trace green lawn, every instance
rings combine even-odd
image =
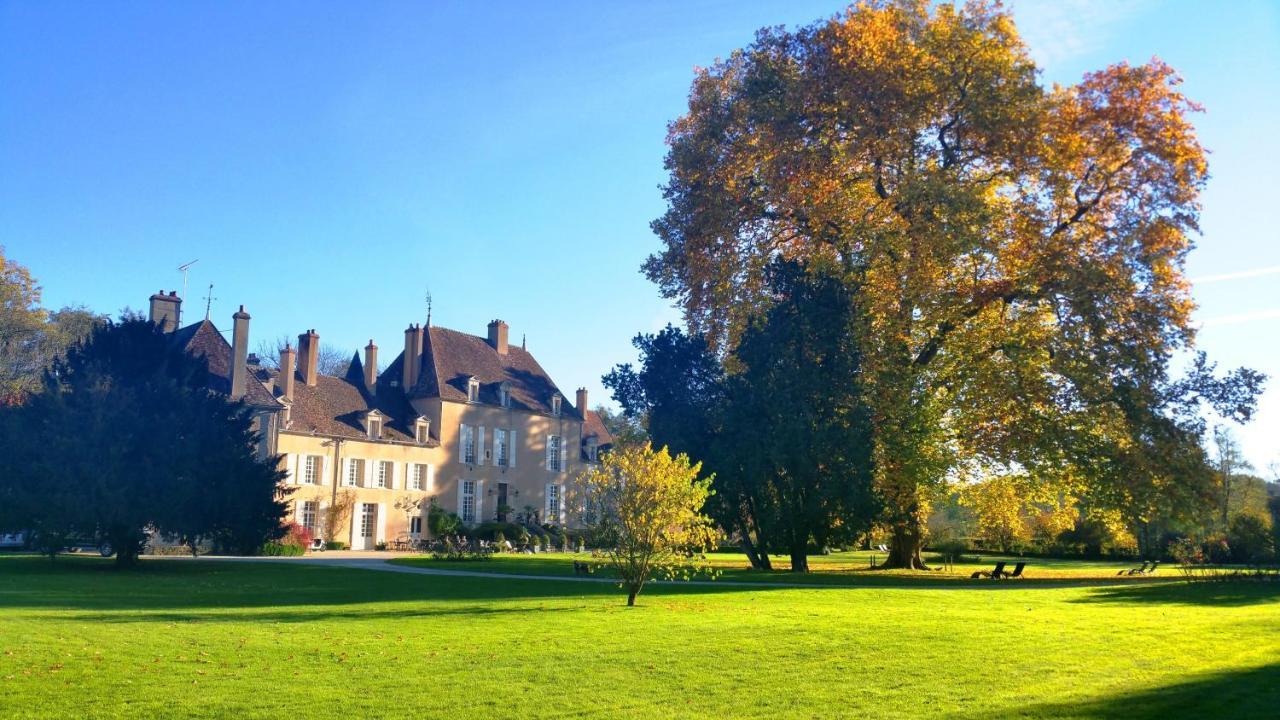
[[[297,718],[452,717],[971,717],[1242,718],[1275,716],[1280,704],[1280,587],[1275,584],[1120,583],[1103,586],[919,581],[885,574],[876,586],[813,589],[662,586],[647,591],[633,610],[610,584],[411,575],[299,565],[147,560],[137,572],[116,572],[99,559],[0,557],[0,717],[292,717]]]
[[[810,557],[810,574],[797,575],[789,573],[789,559],[782,556],[771,557],[775,570],[771,572],[753,571],[742,553],[730,552],[714,553],[708,556],[709,563],[717,569],[719,580],[792,584],[797,583],[821,585],[899,585],[910,579],[916,586],[933,584],[944,586],[956,581],[970,582],[971,573],[980,570],[990,571],[997,561],[1005,561],[1010,572],[1019,560],[1027,563],[1021,584],[1077,584],[1081,581],[1134,582],[1167,581],[1181,578],[1175,567],[1165,567],[1152,576],[1121,576],[1117,575],[1141,564],[1137,562],[1093,561],[1028,558],[994,555],[971,556],[947,568],[938,561],[934,570],[926,573],[909,571],[889,571],[871,566],[873,561],[883,563],[885,554],[855,551]],[[400,557],[391,562],[408,566],[515,574],[572,576],[574,560],[585,560],[599,566],[602,561],[593,559],[589,554],[543,553],[534,555],[502,553],[483,561],[447,561],[421,557]],[[926,562],[933,562],[935,558],[926,554]],[[600,569],[601,576],[608,576],[608,570]]]

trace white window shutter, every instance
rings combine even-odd
[[[393,490],[397,488],[396,481],[396,464],[393,462],[388,462],[388,487]]]
[[[475,514],[474,521],[478,524],[483,521],[483,500],[484,496],[482,479],[475,482]]]
[[[362,487],[369,488],[373,487],[374,462],[364,459],[362,471],[363,476]]]
[[[508,435],[510,448],[508,459],[509,467],[515,468],[516,464],[516,458],[517,454],[516,450],[517,446],[516,439],[516,430],[512,429],[508,431]]]
[[[551,470],[553,465],[552,460],[552,444],[550,443],[551,435],[547,434],[544,439],[545,451],[545,467],[547,470]]]
[[[485,426],[479,426],[478,430],[476,446],[476,464],[481,466],[485,464],[485,459],[484,455],[485,451]]]
[[[385,529],[386,527],[386,506],[384,502],[377,505],[377,524],[375,542],[386,542],[386,537]]]
[[[284,468],[286,472],[286,476],[284,482],[287,484],[297,484],[297,474],[296,470],[297,456],[293,454],[285,454],[284,459]]]
[[[434,492],[434,466],[430,464],[426,466],[426,486],[422,489]]]
[[[466,481],[463,479],[459,479],[456,483],[457,505],[457,513],[459,517],[463,517],[464,489],[464,485]]]
[[[465,424],[461,424],[459,432],[458,451],[458,462],[463,463],[465,462],[465,450],[469,427]]]
[[[559,465],[561,474],[567,472],[567,444],[562,436],[560,443],[560,460]]]

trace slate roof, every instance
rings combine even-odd
[[[411,397],[435,397],[456,402],[467,402],[467,381],[473,375],[480,384],[479,402],[483,404],[500,405],[500,386],[504,381],[510,384],[511,408],[548,415],[552,414],[551,399],[554,394],[560,394],[562,416],[583,419],[581,414],[528,351],[517,346],[509,346],[507,355],[501,355],[482,337],[444,328],[430,326],[424,329],[424,348],[418,382],[410,391]],[[383,377],[398,380],[402,375],[403,351],[383,373]]]
[[[210,390],[229,396],[232,355],[231,345],[207,318],[199,322],[174,331],[171,342],[192,356],[204,358],[208,366]],[[268,388],[260,382],[253,382],[256,366],[246,364],[247,380],[244,400],[248,404],[261,407],[279,408],[280,406]]]
[[[314,432],[318,434],[362,439],[367,437],[364,422],[366,412],[376,409],[384,418],[382,439],[405,442],[416,442],[413,426],[418,416],[401,390],[381,380],[376,384],[374,393],[370,394],[363,385],[362,367],[357,358],[344,378],[318,375],[316,386],[307,386],[299,376],[295,378],[293,398],[290,404],[290,421],[287,430],[295,432]],[[262,368],[259,372],[259,380],[274,382],[279,371]],[[427,446],[439,446],[434,438],[428,441]]]
[[[605,450],[613,444],[613,439],[599,415],[594,411],[586,409],[582,433],[583,440],[582,457],[584,461],[590,460],[587,451],[587,447],[591,439],[595,440],[598,450]]]

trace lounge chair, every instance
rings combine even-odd
[[[874,547],[877,551],[888,554],[890,551],[886,544],[881,544]]]
[[[1150,575],[1155,573],[1159,565],[1159,561],[1153,561],[1150,566],[1144,571],[1139,574],[1146,575]]]
[[[1007,579],[1024,578],[1023,571],[1026,564],[1025,562],[1018,562],[1015,567],[1012,573],[1004,573],[1003,577]]]
[[[1117,573],[1117,575],[1127,575],[1144,574],[1146,573],[1149,562],[1144,560],[1140,568],[1132,568],[1128,570],[1122,570]]]
[[[971,579],[977,579],[983,577],[997,579],[1003,576],[1006,562],[1002,561],[1001,562],[997,562],[993,570],[989,572],[985,571],[976,571],[971,575]]]

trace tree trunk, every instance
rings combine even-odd
[[[772,570],[771,563],[767,554],[763,553],[756,548],[744,526],[740,531],[742,539],[742,545],[744,552],[747,556],[753,569],[760,570]]]
[[[791,572],[796,573],[809,573],[809,568],[807,558],[807,547],[802,544],[792,548],[790,552],[791,562]]]
[[[928,570],[921,557],[921,553],[923,542],[923,533],[918,525],[911,520],[894,526],[891,541],[889,546],[890,552],[882,567],[922,570]]]
[[[628,588],[628,592],[627,607],[634,607],[637,595],[638,595],[639,589],[634,587]]]
[[[115,565],[118,570],[132,567],[137,564],[141,550],[142,538],[135,530],[128,528],[114,528],[106,534],[116,553]]]

